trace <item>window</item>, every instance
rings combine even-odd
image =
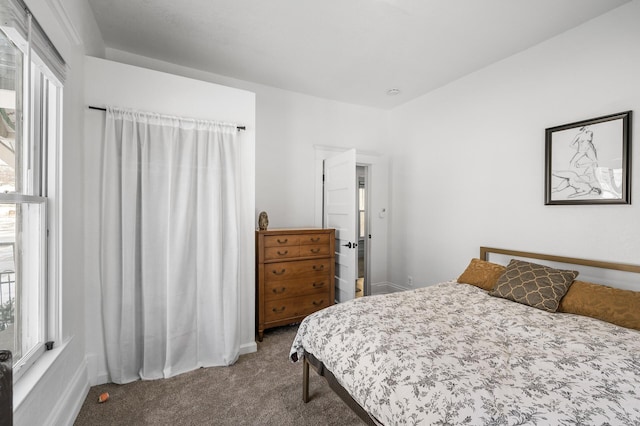
[[[61,57],[53,67],[48,67],[57,54],[37,23],[20,0],[1,0],[0,5],[0,161],[0,349],[10,349],[13,354],[14,382],[45,351],[45,342],[55,337],[56,313],[51,299],[57,296],[57,283],[53,272],[56,268],[53,244],[48,237],[50,228],[55,231],[55,212],[50,208],[55,198],[57,148],[60,134],[61,80],[53,71],[65,70]]]

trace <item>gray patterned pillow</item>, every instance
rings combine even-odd
[[[555,312],[561,300],[578,274],[578,271],[560,270],[524,261],[512,259],[505,272],[498,280],[490,295],[507,299],[533,307],[550,312]]]

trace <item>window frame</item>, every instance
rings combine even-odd
[[[41,204],[40,225],[41,229],[39,297],[38,306],[39,320],[38,331],[39,341],[18,359],[14,358],[13,375],[14,385],[47,349],[47,342],[60,341],[61,335],[60,275],[61,271],[60,264],[62,243],[59,237],[61,226],[61,205],[59,201],[61,176],[60,155],[62,137],[63,99],[63,85],[18,32],[8,28],[0,29],[22,54],[22,67],[21,80],[16,79],[16,84],[22,84],[21,90],[16,89],[16,111],[21,104],[21,125],[18,126],[18,114],[16,121],[16,136],[21,138],[20,143],[29,147],[25,154],[30,158],[26,161],[22,160],[23,165],[29,164],[30,171],[22,170],[20,192],[0,193],[0,203],[31,204]]]

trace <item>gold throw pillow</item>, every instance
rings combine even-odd
[[[458,283],[464,283],[473,285],[488,291],[492,290],[501,275],[505,272],[506,268],[505,266],[475,258],[473,258],[468,266],[462,274],[457,280]]]
[[[640,330],[640,292],[618,289],[603,285],[580,281],[575,281],[571,286],[558,307],[558,312],[571,313],[591,317],[631,329]]]

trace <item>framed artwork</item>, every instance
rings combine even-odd
[[[596,204],[630,204],[630,174],[631,168],[630,151],[632,110],[620,113],[545,129],[545,205]]]

